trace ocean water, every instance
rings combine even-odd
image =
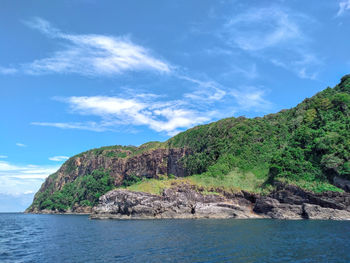
[[[244,263],[263,262],[338,262],[350,262],[350,222],[342,221],[305,221],[261,220],[136,220],[120,221],[108,220],[104,221],[96,220],[90,220],[88,216],[68,215],[39,215],[17,214],[0,214],[0,262],[174,262],[240,262]]]

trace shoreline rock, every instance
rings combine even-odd
[[[281,219],[290,219],[294,220],[303,219],[328,220],[350,220],[350,193],[326,192],[318,194],[306,191],[292,185],[286,185],[280,184],[276,185],[276,190],[265,196],[244,191],[234,193],[226,192],[221,188],[211,190],[220,194],[206,194],[202,188],[187,184],[180,184],[164,190],[160,196],[142,192],[136,192],[123,189],[112,190],[100,197],[98,206],[92,207],[73,207],[73,209],[65,212],[46,210],[35,210],[30,212],[34,214],[66,214],[89,215],[91,219],[199,219],[203,218],[220,219],[227,219],[231,218],[240,219],[262,218]]]
[[[242,191],[237,193],[229,193],[223,192],[218,195],[210,194],[208,196],[192,185],[183,184],[177,185],[163,191],[162,195],[154,195],[147,193],[124,190],[113,190],[100,197],[98,205],[93,208],[90,217],[92,219],[186,219],[213,218],[214,219],[234,218],[238,219],[259,218],[288,219],[299,219],[350,220],[350,193],[341,193],[329,192],[318,194],[307,192],[297,187],[289,185],[278,185],[276,190],[267,196],[262,196]]]

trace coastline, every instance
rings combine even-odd
[[[350,220],[350,193],[326,192],[319,194],[305,191],[293,185],[277,185],[277,189],[266,196],[242,191],[234,193],[225,192],[221,189],[216,189],[221,195],[211,194],[205,194],[192,185],[183,184],[179,185],[175,185],[168,189],[165,189],[161,195],[157,195],[141,192],[135,192],[122,189],[112,190],[100,197],[98,205],[84,208],[76,207],[72,210],[65,212],[46,210],[26,211],[26,213],[41,214],[55,214],[88,215],[90,219],[112,219],[125,220],[136,219],[134,220],[144,219],[148,220],[153,219],[274,219],[297,220],[307,219],[312,220]]]

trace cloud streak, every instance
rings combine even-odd
[[[16,73],[17,73],[17,69],[13,68],[9,68],[1,67],[0,65],[0,74],[5,75],[12,75]]]
[[[339,4],[339,11],[338,9],[337,15],[338,17],[342,15],[347,11],[350,10],[350,0],[346,0],[344,1],[340,1]]]
[[[82,115],[95,116],[100,117],[101,121],[97,123],[96,122],[80,123],[55,123],[33,122],[32,125],[49,126],[65,129],[82,129],[94,131],[101,131],[112,130],[117,126],[131,125],[138,126],[148,126],[149,128],[158,132],[165,132],[170,135],[177,133],[179,128],[186,128],[208,121],[210,113],[203,114],[189,107],[184,107],[185,102],[181,101],[156,101],[152,95],[145,95],[140,98],[136,97],[132,98],[127,98],[100,96],[93,96],[69,97],[60,100],[69,105],[72,112]]]
[[[1,181],[0,190],[0,194],[12,194],[10,195],[28,193],[28,190],[32,192],[37,190],[40,186],[40,185],[47,176],[57,171],[60,166],[50,166],[28,165],[16,165],[9,162],[4,161],[0,161],[0,177]]]
[[[154,57],[151,51],[141,46],[134,43],[126,37],[117,37],[94,34],[71,34],[63,33],[58,29],[54,28],[49,22],[40,18],[36,18],[26,22],[28,26],[41,32],[50,38],[60,41],[64,46],[64,49],[55,52],[50,56],[42,59],[38,59],[30,63],[20,65],[18,69],[12,68],[0,68],[0,73],[5,74],[13,74],[17,72],[22,72],[27,74],[38,75],[52,73],[58,73],[65,74],[69,73],[87,76],[112,76],[121,74],[128,71],[151,71],[161,73],[171,73],[171,66],[163,60]]]
[[[271,109],[272,105],[273,104],[264,98],[265,94],[265,91],[254,87],[245,87],[240,90],[234,90],[230,93],[236,100],[240,108],[240,109],[249,110],[254,110],[265,111],[265,112],[270,109]]]
[[[258,59],[271,63],[276,66],[295,73],[298,77],[306,79],[315,79],[319,69],[323,63],[308,47],[310,40],[304,30],[313,20],[308,16],[275,6],[265,8],[251,9],[238,15],[227,21],[222,30],[221,37],[226,44],[232,48],[237,48]]]
[[[52,157],[47,158],[52,161],[61,162],[66,160],[70,158],[67,156],[54,156]]]
[[[296,22],[284,11],[278,8],[269,7],[271,8],[263,8],[249,11],[229,20],[225,26],[226,36],[228,36],[228,40],[233,44],[244,50],[251,51],[256,51],[287,43],[288,41],[303,38],[302,34]],[[261,28],[265,28],[265,30],[261,30]]]
[[[240,89],[225,89],[212,81],[204,82],[189,78],[185,79],[199,86],[191,93],[185,93],[181,99],[173,100],[167,100],[167,97],[158,96],[154,94],[140,94],[129,97],[105,96],[75,96],[55,99],[68,105],[71,113],[86,116],[90,118],[94,118],[98,117],[100,121],[78,122],[32,122],[31,125],[54,127],[64,129],[73,129],[86,130],[98,132],[121,130],[124,126],[145,126],[152,130],[172,136],[182,130],[223,117],[232,116],[233,112],[249,110],[267,112],[273,106],[269,101],[265,99],[265,93],[263,89],[254,87],[244,87]]]

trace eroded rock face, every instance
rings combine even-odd
[[[179,161],[182,157],[189,153],[189,150],[183,149],[164,149],[160,148],[158,149],[150,150],[137,155],[125,158],[111,157],[105,156],[102,154],[95,155],[90,153],[75,157],[65,163],[57,172],[56,177],[49,177],[42,186],[38,192],[42,192],[49,188],[50,185],[55,184],[51,191],[61,190],[65,184],[74,181],[77,177],[87,175],[98,169],[103,169],[110,172],[110,174],[114,179],[114,184],[117,186],[121,185],[124,179],[130,175],[134,175],[140,177],[153,178],[157,178],[158,175],[167,175],[172,174],[178,177],[183,177],[187,175],[185,169]]]
[[[250,202],[243,206],[238,203],[239,198],[230,200],[224,197],[217,195],[203,195],[194,188],[188,185],[175,186],[169,189],[165,189],[160,196],[146,193],[127,191],[129,190],[114,190],[109,192],[100,198],[99,205],[94,208],[90,218],[99,219],[143,219],[166,218],[258,218],[263,217],[252,212],[252,207]]]
[[[159,148],[147,150],[139,153],[135,153],[130,150],[116,148],[105,150],[97,149],[97,152],[92,150],[71,158],[63,164],[57,172],[46,179],[37,193],[34,198],[34,203],[36,198],[43,192],[48,192],[48,194],[52,194],[56,191],[62,190],[65,184],[72,182],[81,176],[85,176],[90,174],[95,170],[100,169],[109,172],[110,176],[114,179],[114,186],[120,186],[123,181],[135,176],[139,177],[154,178],[165,175],[174,175],[178,177],[183,177],[187,175],[186,171],[179,159],[191,153],[189,150],[184,148]],[[72,207],[72,211],[67,211],[67,213],[89,213],[88,208],[83,206],[81,207]],[[25,211],[27,212],[36,213],[41,213],[38,207],[32,206]],[[58,211],[52,211],[53,214]],[[47,211],[41,211],[44,213]]]
[[[262,196],[245,192],[231,193],[227,193],[219,189],[216,190],[222,195],[204,195],[200,188],[184,184],[181,185],[175,185],[169,189],[165,189],[161,195],[154,195],[146,193],[127,191],[129,190],[113,190],[101,197],[98,205],[92,211],[91,218],[98,219],[143,219],[166,218],[263,218],[286,219],[319,219],[350,220],[350,194],[330,192],[319,194],[304,191],[297,187],[293,186],[278,186],[276,191],[267,196]]]
[[[262,213],[272,218],[285,219],[327,219],[350,220],[350,193],[327,192],[320,194],[316,194],[305,191],[295,186],[279,184],[281,185],[277,185],[277,189],[268,196],[258,198],[253,210],[258,213]]]
[[[333,184],[338,187],[342,189],[347,192],[350,192],[350,181],[337,176],[336,175],[333,179]]]

